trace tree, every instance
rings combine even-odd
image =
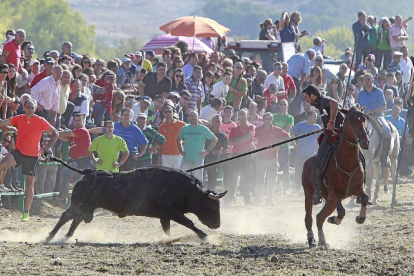
[[[38,56],[42,56],[42,53],[47,50],[61,50],[61,43],[68,40],[72,42],[74,51],[79,54],[95,54],[95,45],[94,41],[95,35],[95,27],[88,25],[86,21],[79,12],[77,12],[70,8],[67,2],[63,0],[46,1],[42,0],[19,1],[9,0],[2,0],[0,3],[0,15],[2,19],[2,25],[0,31],[4,32],[8,29],[24,29],[27,35],[26,39],[32,41],[35,47]]]
[[[313,37],[318,36],[322,38],[327,40],[324,55],[331,56],[338,59],[347,47],[353,47],[354,41],[353,34],[351,29],[347,27],[337,27],[324,31],[319,31],[313,36],[309,37],[305,37],[300,40],[302,51],[303,53],[307,49],[313,47]]]

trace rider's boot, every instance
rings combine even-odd
[[[386,162],[390,152],[391,142],[391,138],[384,138],[383,141],[383,146],[381,156],[381,160],[382,162]]]
[[[315,193],[314,193],[312,201],[313,205],[317,205],[321,203],[322,202],[320,189],[323,181],[322,170],[318,167],[320,166],[315,166]]]

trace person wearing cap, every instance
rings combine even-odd
[[[188,63],[184,66],[182,68],[184,75],[184,80],[185,80],[191,76],[192,76],[194,69],[194,68],[197,64],[197,61],[198,57],[196,53],[190,53],[188,57]]]
[[[311,84],[301,92],[304,94],[305,100],[313,106],[318,110],[320,114],[327,114],[322,117],[323,126],[325,130],[323,134],[323,138],[319,146],[316,160],[314,169],[315,171],[315,193],[312,201],[314,205],[321,204],[321,197],[320,190],[323,180],[322,168],[323,164],[323,160],[320,160],[320,157],[325,150],[328,146],[328,142],[332,135],[334,130],[338,129],[342,126],[344,119],[344,115],[340,112],[338,112],[338,102],[335,100],[327,96],[324,96],[316,86]]]
[[[403,72],[401,64],[401,60],[403,55],[403,53],[399,51],[395,51],[393,57],[393,61],[389,64],[387,68],[387,72],[394,72],[394,73],[398,71]]]
[[[119,88],[120,87],[122,89],[126,88],[128,86],[126,85],[130,83],[130,78],[134,78],[132,79],[135,80],[136,76],[132,76],[130,70],[132,61],[131,58],[125,57],[123,60],[122,66],[118,69],[116,73],[117,77],[117,81],[116,82]]]
[[[136,160],[144,154],[147,148],[148,141],[140,129],[131,121],[132,117],[132,110],[128,108],[123,108],[121,112],[121,121],[115,122],[113,134],[114,134],[124,139],[128,148],[129,155],[125,162],[119,167],[120,171],[126,171],[133,170],[136,165]],[[106,127],[98,127],[87,130],[92,134],[106,134]]]
[[[29,65],[31,73],[30,73],[26,79],[31,83],[34,77],[39,74],[40,70],[40,62],[36,59],[32,59]]]
[[[180,154],[183,156],[180,168],[180,170],[184,171],[204,165],[204,157],[208,155],[213,149],[216,145],[219,139],[214,135],[210,129],[203,125],[199,124],[198,112],[194,111],[190,111],[189,118],[190,124],[183,127],[180,132],[177,139],[177,144]],[[199,169],[188,173],[195,177],[201,182],[203,182],[204,169]],[[205,144],[209,139],[210,141],[207,148],[205,148]],[[184,141],[184,146],[182,146],[182,141]]]
[[[30,88],[33,88],[37,83],[43,79],[52,75],[52,71],[55,64],[55,60],[53,58],[49,57],[47,57],[44,62],[43,67],[44,65],[44,71],[40,73],[33,77],[32,81],[30,85]]]
[[[163,110],[165,118],[165,122],[160,125],[158,132],[165,137],[165,142],[162,147],[162,154],[158,154],[158,164],[163,166],[172,168],[179,169],[181,164],[182,159],[177,142],[178,137],[181,130],[186,124],[182,121],[178,120],[174,117],[174,108],[170,106],[164,106]]]
[[[147,115],[148,117],[148,109],[152,102],[151,98],[147,96],[143,96],[145,97],[141,97],[140,101],[133,106],[132,109],[134,113],[132,120],[134,123],[137,119],[138,114],[143,113]]]
[[[143,155],[137,159],[136,168],[140,168],[149,166],[154,165],[158,165],[153,162],[153,153],[162,147],[166,140],[164,136],[151,127],[146,124],[147,115],[144,113],[138,113],[136,120],[137,125],[141,130],[147,139],[148,143],[147,149]]]
[[[14,39],[11,40],[4,44],[2,53],[0,63],[7,64],[13,64],[18,71],[19,73],[23,73],[21,46],[25,39],[26,35],[25,31],[21,29],[20,29],[16,31]]]
[[[166,66],[167,66],[165,62],[159,62],[157,66],[157,72],[153,72],[149,71],[148,72],[143,79],[138,88],[139,94],[142,98],[144,96],[148,96],[154,100],[155,96],[161,94],[166,98],[170,92],[171,84],[171,80],[165,76],[166,70]]]
[[[128,83],[131,84],[131,87],[134,88],[134,86],[132,86],[136,81],[140,71],[139,72],[138,67],[135,63],[135,61],[137,58],[134,53],[129,53],[124,56],[131,59],[131,65],[127,72],[128,72],[128,79],[129,77]],[[141,68],[139,69],[142,69],[142,65]]]

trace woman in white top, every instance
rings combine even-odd
[[[226,70],[223,75],[222,80],[217,83],[214,85],[210,94],[210,99],[217,98],[226,98],[229,90],[229,85],[231,81],[232,77],[232,71],[228,70]]]

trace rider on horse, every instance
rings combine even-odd
[[[325,150],[329,145],[329,141],[332,136],[335,129],[339,129],[342,125],[344,120],[344,115],[338,111],[338,102],[330,97],[322,95],[322,94],[316,86],[311,84],[302,91],[304,94],[306,101],[319,110],[324,127],[325,130],[323,135],[323,139],[320,144],[318,151],[314,169],[315,169],[315,193],[312,201],[314,205],[316,205],[322,202],[321,199],[320,189],[323,181],[323,172],[321,156]]]
[[[383,143],[380,161],[383,169],[383,175],[388,178],[388,169],[390,165],[388,161],[388,156],[390,152],[391,144],[391,139],[392,135],[390,127],[384,116],[384,112],[386,109],[386,103],[383,91],[374,85],[373,86],[374,80],[372,74],[368,73],[363,76],[364,89],[359,92],[358,101],[359,105],[367,108],[363,111],[366,113],[372,113],[381,125],[382,129],[382,133],[380,129],[378,133],[382,134]]]

